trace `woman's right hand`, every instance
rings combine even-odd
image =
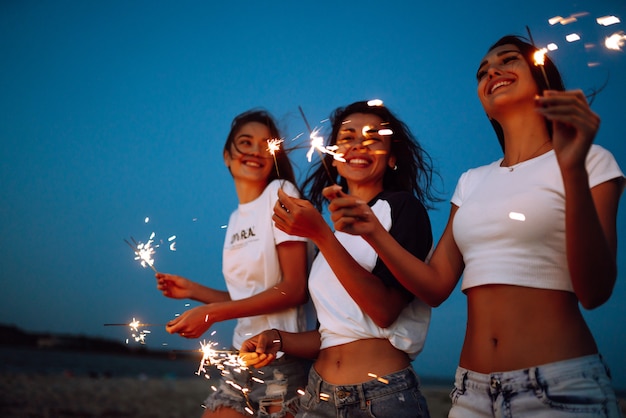
[[[194,283],[190,280],[180,276],[165,273],[157,272],[155,276],[157,280],[157,289],[162,292],[164,296],[176,299],[187,299],[192,297],[192,287]]]
[[[324,233],[329,228],[324,219],[317,209],[307,200],[295,198],[288,195],[280,189],[278,191],[278,199],[274,207],[274,214],[272,218],[277,228],[289,234],[309,238],[314,241]]]

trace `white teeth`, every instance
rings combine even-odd
[[[355,158],[350,160],[350,164],[367,164],[370,162],[364,159],[359,159]]]
[[[256,167],[260,167],[260,164],[256,162],[252,161],[248,161],[244,164],[246,165]]]
[[[506,80],[508,81],[501,81],[497,83],[491,88],[490,93],[492,93],[498,88],[504,86],[509,85],[513,82]]]

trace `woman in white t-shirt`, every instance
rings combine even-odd
[[[167,324],[167,331],[188,338],[199,338],[216,322],[237,318],[233,339],[233,348],[239,349],[244,339],[268,328],[278,328],[297,332],[307,330],[302,306],[307,300],[306,284],[307,274],[307,239],[296,236],[291,236],[275,228],[271,218],[278,190],[292,196],[299,196],[291,164],[283,150],[275,151],[275,160],[270,151],[268,141],[281,138],[276,124],[270,114],[262,110],[251,110],[234,118],[223,150],[224,160],[233,178],[240,206],[230,216],[223,249],[223,273],[228,291],[214,289],[176,275],[156,273],[157,287],[167,297],[180,299],[187,298],[204,303],[185,312]],[[292,416],[291,411],[297,399],[297,390],[306,382],[307,362],[285,356],[264,369],[239,372],[232,370],[206,400],[204,417],[249,417],[253,412],[262,417],[269,413],[276,417]]]
[[[418,378],[410,363],[422,349],[430,320],[430,307],[403,287],[379,258],[373,248],[360,237],[333,231],[320,214],[325,201],[321,191],[329,185],[338,183],[336,194],[348,193],[368,206],[369,216],[376,217],[388,232],[415,257],[425,260],[432,247],[432,232],[426,208],[433,196],[430,191],[432,171],[428,157],[405,124],[378,102],[357,102],[335,111],[331,117],[332,129],[328,143],[341,158],[326,157],[325,164],[320,164],[304,185],[310,185],[310,201],[292,198],[281,192],[273,214],[276,225],[288,233],[310,238],[320,251],[313,263],[309,277],[309,290],[318,316],[319,330],[304,333],[269,330],[244,343],[241,349],[269,355],[268,362],[279,351],[316,360],[311,368],[307,387],[300,401],[299,417],[429,417],[428,407],[420,391]]]
[[[449,416],[466,418],[483,417],[616,417],[620,415],[608,372],[579,307],[593,309],[608,301],[616,280],[616,220],[618,204],[624,185],[624,176],[612,155],[605,148],[592,144],[600,123],[581,90],[566,91],[556,66],[546,57],[544,69],[534,65],[533,56],[538,49],[516,36],[505,36],[493,45],[477,67],[478,96],[497,133],[505,155],[493,163],[467,171],[459,179],[454,195],[448,224],[428,264],[422,262],[404,250],[370,217],[362,216],[370,210],[363,204],[347,198],[331,201],[336,229],[363,236],[372,245],[402,284],[434,307],[447,298],[463,274],[462,289],[467,296],[468,312],[466,333],[451,399],[453,404]]]

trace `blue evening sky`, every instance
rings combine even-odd
[[[430,213],[437,240],[448,218],[449,198],[462,171],[489,162],[500,156],[498,143],[476,97],[475,71],[488,46],[505,33],[524,35],[528,24],[538,45],[555,42],[560,48],[550,54],[563,71],[567,86],[588,91],[609,82],[592,105],[603,121],[596,142],[611,150],[626,170],[626,128],[624,113],[626,55],[603,47],[604,37],[625,30],[626,4],[620,0],[574,1],[531,0],[505,3],[451,0],[446,2],[390,1],[148,1],[29,1],[5,0],[0,3],[0,209],[0,322],[39,332],[49,331],[125,340],[129,334],[124,327],[104,327],[103,323],[125,323],[134,318],[161,325],[186,308],[183,301],[165,299],[156,289],[152,270],[140,267],[123,238],[146,241],[151,231],[161,240],[176,234],[176,252],[164,245],[157,250],[155,267],[222,288],[221,249],[228,216],[238,202],[220,152],[233,116],[252,107],[265,107],[279,119],[288,140],[307,130],[297,109],[302,106],[311,124],[318,127],[334,108],[358,100],[379,98],[405,121],[430,153],[443,180],[439,185],[445,201]],[[452,378],[465,332],[465,299],[458,288],[447,301],[435,309],[425,349],[414,364],[421,375]],[[618,257],[620,273],[611,301],[586,315],[601,350],[612,368],[617,388],[626,389],[626,246],[620,245]],[[196,349],[200,345],[153,327],[146,343],[153,348]],[[215,326],[212,339],[228,345],[232,322]],[[620,242],[626,239],[626,205],[622,198],[618,221]],[[301,179],[310,166],[302,151],[292,155]],[[596,24],[596,17],[615,15],[623,21],[607,27]],[[576,17],[575,23],[549,25],[549,17]],[[564,38],[574,32],[582,38],[569,44]],[[288,146],[308,146],[302,137]]]

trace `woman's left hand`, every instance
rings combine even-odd
[[[336,230],[353,235],[357,235],[366,236],[373,233],[377,228],[381,226],[377,218],[373,213],[369,205],[360,199],[349,195],[341,191],[340,186],[333,185],[324,189],[323,194],[330,202],[328,207],[331,214],[331,219]]]
[[[560,91],[546,90],[543,96],[537,98],[537,111],[553,123],[552,143],[561,168],[584,167],[586,157],[600,125],[600,117],[592,111],[582,90]]]

